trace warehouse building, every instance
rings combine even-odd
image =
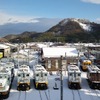
[[[78,52],[76,48],[72,48],[62,47],[44,47],[46,48],[42,48],[42,60],[44,63],[45,68],[50,71],[54,71],[59,70],[61,66],[59,65],[61,65],[60,62],[62,63],[63,70],[64,68],[66,70],[68,64],[72,63],[77,64],[78,62]],[[60,60],[61,56],[63,57],[62,60],[62,62],[60,61],[61,59]]]

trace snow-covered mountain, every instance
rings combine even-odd
[[[100,24],[95,23],[93,22],[89,22],[91,21],[84,19],[72,18],[69,18],[65,19],[60,22],[58,22],[60,23],[48,30],[49,31],[53,31],[57,33],[66,34],[74,33],[78,33],[81,32],[79,33],[84,32],[89,32],[100,31]]]
[[[25,27],[24,25],[24,28],[21,25],[19,29],[28,29],[28,28],[30,29],[25,32],[24,36],[21,34],[17,36],[13,36],[16,37],[12,40],[11,37],[12,37],[11,35],[9,36],[10,38],[6,37],[7,40],[15,42],[14,41],[17,39],[15,38],[19,38],[24,41],[24,40],[39,41],[54,41],[52,42],[56,41],[69,42],[98,42],[96,41],[100,42],[100,24],[95,23],[85,19],[68,18],[66,19],[64,19],[61,21],[54,19],[52,19],[48,21],[48,19],[39,19],[41,20],[40,22],[36,22],[34,27],[32,27],[32,29],[37,30],[39,31],[41,28],[41,26],[43,30],[43,27],[47,29],[47,28],[50,30],[48,30],[44,32],[42,32],[42,31],[38,33],[36,32],[35,34],[31,32],[30,33],[31,29],[30,24],[29,25],[24,23]],[[54,26],[55,22],[56,22],[60,22]],[[14,27],[13,29],[14,25],[12,25],[12,29],[10,30],[15,29]],[[26,34],[27,32],[27,35],[25,35]],[[50,27],[51,25],[51,29]],[[49,28],[48,27],[49,25]]]
[[[66,24],[68,23],[66,22],[72,21],[78,23],[81,27],[82,28],[87,31],[91,31],[91,22],[89,20],[83,19],[70,18],[66,19],[63,19],[65,20],[61,21],[60,25],[61,23],[61,27],[62,26]]]
[[[9,15],[7,19],[7,16],[4,21],[3,19],[5,18],[1,18],[0,21],[0,37],[7,36],[5,35],[12,34],[17,34],[27,31],[31,31],[42,32],[46,31],[53,26],[57,24],[58,24],[59,21],[61,21],[61,19],[55,18],[32,18],[34,19],[30,18],[14,18],[10,16],[9,18]]]

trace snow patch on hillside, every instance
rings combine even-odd
[[[91,31],[90,21],[89,21],[85,19],[72,18],[66,18],[68,19],[64,19],[61,23],[61,26],[63,26],[69,22],[67,21],[72,21],[76,22],[86,31]]]
[[[87,31],[91,31],[91,26],[86,24],[80,23],[79,24],[83,29]]]
[[[90,22],[84,19],[82,20],[77,19],[73,19],[73,21],[74,21],[78,23],[79,23],[80,26],[86,31],[91,31],[91,29]]]

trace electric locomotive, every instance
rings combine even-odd
[[[10,71],[6,70],[7,69],[3,66],[0,66],[0,98],[5,99],[9,97],[9,95],[12,83],[13,78],[11,76]]]
[[[30,70],[29,66],[25,65],[20,65],[22,66],[19,66],[17,73],[17,90],[23,90],[23,91],[31,89],[30,88]]]
[[[33,72],[34,76],[34,80],[35,88],[38,89],[47,89],[48,87],[48,73],[45,68],[41,65],[38,64],[33,67],[33,70],[34,74]]]
[[[6,62],[5,65],[6,70],[10,71],[11,77],[14,78],[14,63],[12,62]]]
[[[88,59],[86,57],[82,57],[80,60],[80,66],[83,71],[87,71],[87,66],[92,64],[92,62]]]
[[[92,66],[88,66],[87,77],[90,88],[95,89],[100,89],[100,69],[95,65],[90,65]]]
[[[77,65],[68,65],[68,87],[71,89],[76,88],[77,89],[81,89],[81,72]]]

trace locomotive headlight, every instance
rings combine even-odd
[[[48,82],[45,83],[48,84]]]
[[[8,92],[4,92],[1,94],[5,95],[9,93]]]
[[[81,76],[80,72],[78,75],[79,76]]]
[[[28,85],[30,85],[30,82],[25,83]]]
[[[36,88],[38,86],[38,82],[36,82]]]
[[[18,82],[18,86],[19,85],[22,83]]]

